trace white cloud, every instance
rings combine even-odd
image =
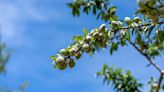
[[[27,31],[27,27],[26,23],[30,20],[34,21],[45,22],[53,18],[54,19],[58,19],[60,16],[61,15],[57,12],[52,14],[50,11],[42,10],[41,9],[41,8],[36,7],[35,2],[36,0],[35,1],[29,0],[31,1],[25,0],[17,0],[12,2],[10,1],[2,1],[4,0],[0,1],[0,31],[2,36],[2,40],[8,44],[12,45],[13,46],[19,46],[26,45],[32,42],[26,33]]]

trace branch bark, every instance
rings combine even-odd
[[[158,80],[158,84],[156,92],[159,92],[163,79],[164,75],[164,72],[162,70],[160,73],[160,76]]]
[[[150,64],[154,66],[156,70],[157,69],[160,73],[160,76],[158,80],[158,85],[156,91],[157,92],[159,92],[163,78],[164,74],[164,70],[161,69],[158,64],[156,64],[154,60],[153,60],[145,53],[140,50],[136,45],[136,44],[131,41],[128,42],[131,44],[139,53],[140,51],[140,55],[141,53],[150,63]]]

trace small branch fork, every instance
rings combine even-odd
[[[128,42],[141,54],[151,63],[147,66],[152,65],[156,68],[154,69],[156,69],[160,72],[160,76],[158,80],[158,85],[156,91],[157,92],[159,92],[160,88],[162,84],[162,82],[164,78],[164,70],[161,69],[157,63],[156,65],[156,62],[145,53],[136,46],[136,44],[131,41]],[[148,24],[142,24],[136,27],[128,26],[123,27],[115,29],[116,30],[110,30],[114,32],[118,30],[123,30],[121,29],[125,30],[126,29],[139,28],[146,26],[154,26],[154,23],[153,25],[150,23],[146,23]],[[164,24],[163,20],[162,22],[159,22],[158,25],[163,24]],[[119,34],[118,37],[120,36]]]
[[[160,72],[160,76],[158,80],[158,85],[156,91],[157,92],[159,92],[162,82],[162,81],[164,77],[164,70],[161,69],[158,64],[156,64],[154,60],[153,60],[145,53],[140,50],[136,45],[136,44],[131,41],[128,42],[131,44],[139,53],[140,51],[140,55],[141,53],[150,63],[152,65]]]

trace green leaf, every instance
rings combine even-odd
[[[56,59],[56,57],[54,56],[50,56],[50,60],[51,58],[54,62]]]
[[[89,33],[87,29],[85,28],[83,28],[83,33],[86,35]]]
[[[84,37],[82,36],[74,36],[73,39],[75,42],[79,42],[83,40]]]
[[[130,38],[130,34],[129,30],[126,30],[126,36],[127,40],[131,41],[130,40],[131,36]]]

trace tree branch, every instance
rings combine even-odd
[[[155,63],[155,61],[150,58],[147,54],[143,52],[131,41],[128,42],[131,44],[139,53],[140,51],[140,55],[141,53],[145,58],[146,56],[146,58],[150,63],[151,64],[160,72],[163,70]]]
[[[151,24],[151,26],[164,24],[164,21],[158,23],[157,24],[147,23],[139,25],[135,27],[129,26],[121,27],[114,30],[111,30],[112,32],[115,31],[123,29],[123,30],[128,29],[140,28],[146,26],[150,26]]]
[[[131,44],[139,53],[140,51],[140,55],[141,54],[146,57],[146,58],[150,63],[152,65],[160,72],[160,76],[158,80],[158,84],[156,92],[159,92],[163,78],[164,74],[164,70],[161,69],[155,62],[156,61],[154,61],[145,53],[140,50],[136,45],[134,45],[136,44],[131,41],[128,42]]]
[[[161,85],[164,75],[164,71],[163,70],[160,72],[160,76],[158,80],[158,84],[156,92],[159,92]]]

